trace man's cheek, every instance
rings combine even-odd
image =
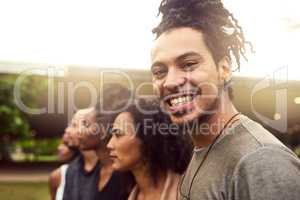
[[[163,96],[162,95],[162,89],[161,84],[158,83],[154,81],[153,84],[153,90],[154,94],[158,96],[159,97]]]

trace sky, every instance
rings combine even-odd
[[[46,66],[52,65],[56,66],[84,66],[141,69],[150,69],[150,52],[154,39],[151,30],[158,22],[157,13],[160,0],[129,0],[125,1],[73,0],[0,0],[0,70],[5,70],[1,63],[9,62],[24,63],[37,63]],[[236,75],[249,76],[264,76],[271,75],[280,69],[284,68],[288,69],[288,78],[300,80],[300,62],[298,56],[300,49],[300,13],[297,9],[300,5],[300,0],[249,0],[224,0],[224,4],[238,19],[243,28],[247,39],[251,41],[254,45],[256,53],[249,55],[249,61],[242,63],[241,71]]]

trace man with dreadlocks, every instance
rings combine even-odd
[[[240,68],[240,58],[245,56],[247,46],[252,47],[244,38],[243,31],[234,17],[223,5],[221,0],[163,0],[159,9],[162,19],[160,23],[153,31],[157,37],[151,53],[152,70],[154,87],[160,98],[163,109],[168,112],[173,123],[178,124],[185,131],[190,132],[194,145],[194,154],[187,170],[178,188],[178,195],[179,199],[205,200],[220,199],[262,200],[275,199],[295,200],[300,198],[300,162],[293,152],[286,147],[270,133],[257,123],[251,120],[237,111],[232,102],[232,90],[230,86],[232,63],[236,63]]]

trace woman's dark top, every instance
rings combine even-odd
[[[98,186],[99,182],[101,166],[100,167],[99,161],[92,170],[88,172],[84,170],[84,160],[82,154],[76,158],[70,163],[66,173],[66,180],[63,198],[63,200],[124,200],[128,198],[122,191],[120,180],[120,175],[114,172],[111,178],[101,191],[98,190]]]

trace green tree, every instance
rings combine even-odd
[[[15,139],[32,137],[32,131],[28,122],[28,114],[24,113],[16,106],[13,92],[14,90],[16,80],[18,76],[9,74],[2,74],[0,77],[0,127],[0,156],[2,161],[11,161],[10,150],[11,144]],[[26,103],[26,105],[31,106],[35,106],[37,102],[37,98],[40,93],[47,88],[47,83],[45,79],[40,77],[35,76],[31,76],[23,80],[19,91],[21,96],[22,101]]]

